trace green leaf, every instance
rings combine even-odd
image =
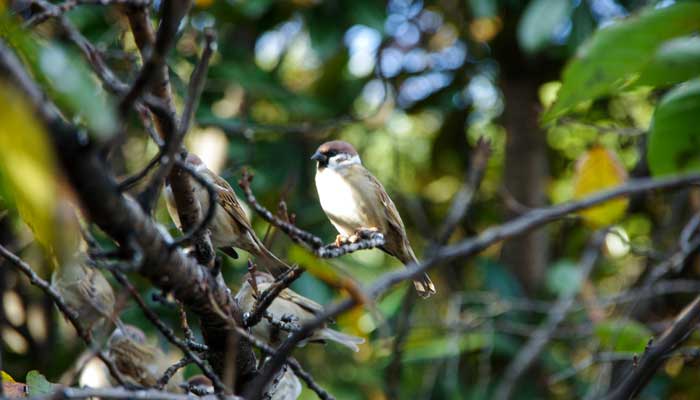
[[[52,99],[60,108],[71,111],[73,117],[87,126],[91,132],[101,137],[108,137],[113,135],[117,128],[117,120],[114,106],[109,98],[105,94],[82,57],[58,44],[43,42],[30,33],[19,28],[7,17],[1,17],[0,23],[3,27],[0,31],[0,36],[7,39],[31,70],[38,80],[47,90]]]
[[[667,86],[682,82],[700,76],[700,37],[692,36],[687,36],[668,41],[660,46],[650,63],[646,65],[640,74],[639,78],[634,82],[634,86]]]
[[[27,372],[26,379],[26,383],[28,391],[29,397],[47,395],[53,393],[54,384],[50,383],[42,374],[35,370]]]
[[[558,295],[568,295],[576,293],[578,291],[581,284],[582,277],[581,272],[576,263],[574,263],[568,260],[561,260],[556,263],[547,271],[546,284],[548,290]]]
[[[610,320],[599,323],[595,328],[595,333],[600,341],[602,346],[610,350],[624,352],[637,352],[642,353],[652,335],[651,331],[644,325],[634,320],[620,319],[616,320]]]
[[[564,114],[573,107],[584,101],[598,98],[621,90],[631,85],[639,76],[647,64],[651,62],[664,43],[671,39],[686,35],[700,29],[700,3],[683,2],[661,9],[648,11],[638,16],[619,22],[597,31],[589,41],[582,46],[574,59],[568,64],[563,73],[562,86],[556,102],[542,117],[543,121],[547,122]]]
[[[700,79],[682,85],[674,89],[664,96],[656,108],[650,130],[650,134],[647,149],[647,160],[652,174],[656,176],[683,172],[700,171],[700,131],[697,126],[697,117],[700,112]]]
[[[517,30],[517,36],[520,46],[527,52],[534,53],[542,49],[550,43],[557,29],[562,26],[571,14],[571,2],[558,0],[532,0],[528,5],[524,12],[522,17],[519,22]]]

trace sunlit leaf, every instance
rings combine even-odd
[[[5,16],[0,22],[4,26],[0,30],[0,36],[5,37],[29,67],[39,82],[46,87],[51,99],[60,107],[65,110],[69,110],[78,121],[84,122],[91,132],[101,137],[108,137],[114,134],[117,128],[117,119],[113,105],[100,86],[83,59],[67,49],[55,43],[46,43],[37,39],[31,34],[19,28]]]
[[[8,373],[3,370],[0,370],[0,381],[14,383],[15,381]]]
[[[590,40],[580,47],[577,55],[567,66],[563,73],[563,85],[554,104],[542,117],[545,122],[562,115],[579,103],[613,93],[633,83],[645,66],[653,60],[655,55],[666,41],[695,32],[700,28],[700,3],[682,2],[665,8],[648,11],[638,16],[611,25],[596,32]]]
[[[700,76],[700,37],[694,36],[689,36],[671,40],[662,44],[654,55],[652,60],[647,64],[641,72],[637,81],[634,82],[635,86],[666,86],[682,82]]]
[[[0,131],[0,183],[5,188],[9,198],[5,200],[16,207],[23,221],[30,227],[36,240],[55,264],[65,262],[77,250],[80,238],[78,224],[73,207],[68,200],[70,191],[56,168],[56,161],[46,132],[33,113],[31,107],[17,91],[6,83],[0,82]]]
[[[558,0],[532,0],[528,4],[519,22],[517,33],[518,41],[521,47],[527,52],[532,53],[536,52],[549,44],[555,36],[556,31],[562,27],[570,17],[571,11],[571,2]]]
[[[36,396],[47,395],[53,393],[54,388],[54,384],[50,383],[42,374],[35,370],[27,372],[26,383],[28,391],[28,396]]]
[[[656,108],[650,130],[649,141],[647,147],[647,159],[652,175],[663,175],[700,170],[700,131],[698,130],[697,119],[700,112],[700,80],[695,80],[678,87],[666,94]]]
[[[627,172],[614,154],[601,146],[595,146],[585,153],[577,162],[574,180],[574,199],[580,199],[600,191],[623,184],[627,178]],[[579,213],[586,223],[595,227],[605,226],[614,223],[624,215],[628,204],[628,199],[621,198],[608,201],[594,207],[580,211]]]
[[[636,352],[641,353],[652,336],[652,332],[644,325],[634,320],[620,319],[600,322],[595,328],[595,333],[600,341],[602,346],[613,351],[626,352]]]
[[[0,173],[24,222],[31,228],[37,241],[46,249],[52,248],[55,239],[53,213],[57,191],[55,172],[55,163],[44,128],[39,123],[25,99],[9,85],[0,82],[0,154]]]

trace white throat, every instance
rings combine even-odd
[[[341,153],[331,157],[328,161],[327,167],[334,170],[338,170],[343,169],[356,164],[361,164],[361,160],[359,155],[355,155],[351,156],[345,153]]]

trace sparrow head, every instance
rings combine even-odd
[[[144,344],[146,341],[146,337],[143,331],[135,326],[126,324],[121,327],[117,327],[112,334],[109,339],[109,344],[112,345],[126,341],[131,341],[140,344]]]
[[[346,167],[355,164],[360,164],[361,162],[359,155],[352,145],[344,141],[336,140],[323,143],[312,156],[311,159],[317,161],[317,166],[319,169],[327,167],[334,169]]]

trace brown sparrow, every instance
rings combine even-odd
[[[252,328],[252,333],[259,339],[273,346],[278,346],[289,334],[279,324],[285,322],[290,325],[300,325],[313,320],[323,311],[323,306],[287,288],[280,292],[266,311],[268,315]],[[250,274],[245,275],[243,284],[235,298],[239,306],[244,313],[252,312],[259,296],[274,283],[274,276],[263,272],[255,272],[257,289],[252,288]],[[364,339],[339,332],[324,326],[315,331],[304,342],[324,342],[328,340],[336,342],[349,348],[354,351],[359,351],[358,344],[364,343]]]
[[[113,290],[106,278],[97,269],[86,266],[79,260],[72,260],[58,266],[51,276],[51,284],[58,292],[70,308],[76,311],[83,328],[90,332],[95,325],[104,320],[115,320],[114,314],[115,298]]]
[[[263,399],[270,400],[296,400],[300,395],[302,391],[302,387],[301,383],[289,366],[288,364],[285,364],[281,370],[277,374],[270,382],[266,388]]]
[[[113,359],[118,370],[130,383],[146,387],[155,387],[158,380],[169,366],[169,361],[163,352],[155,345],[148,343],[144,332],[132,325],[123,325],[122,327],[116,328],[110,337],[108,343],[109,355]],[[183,382],[181,374],[177,373],[169,381],[167,387],[169,391],[179,391],[179,384]]]
[[[261,266],[271,271],[278,271],[289,267],[269,251],[256,235],[234,191],[228,182],[207,168],[200,158],[193,153],[189,153],[186,162],[190,165],[217,189],[217,208],[209,227],[213,246],[220,249],[226,254],[236,259],[238,257],[233,247],[242,249],[252,254]],[[181,229],[179,216],[170,185],[166,184],[165,193],[167,208],[171,218],[180,229]],[[196,182],[193,182],[196,197],[199,201],[203,214],[208,209],[209,197],[207,190]]]
[[[356,150],[349,143],[342,141],[330,141],[321,145],[310,159],[317,161],[317,170],[315,180],[317,190],[322,208],[339,233],[338,243],[348,237],[352,240],[361,232],[367,230],[377,230],[384,235],[385,245],[380,249],[400,260],[405,265],[418,262],[407,237],[403,222],[394,204],[379,181],[363,166]],[[436,293],[436,288],[426,273],[412,281],[420,297],[426,298]]]

